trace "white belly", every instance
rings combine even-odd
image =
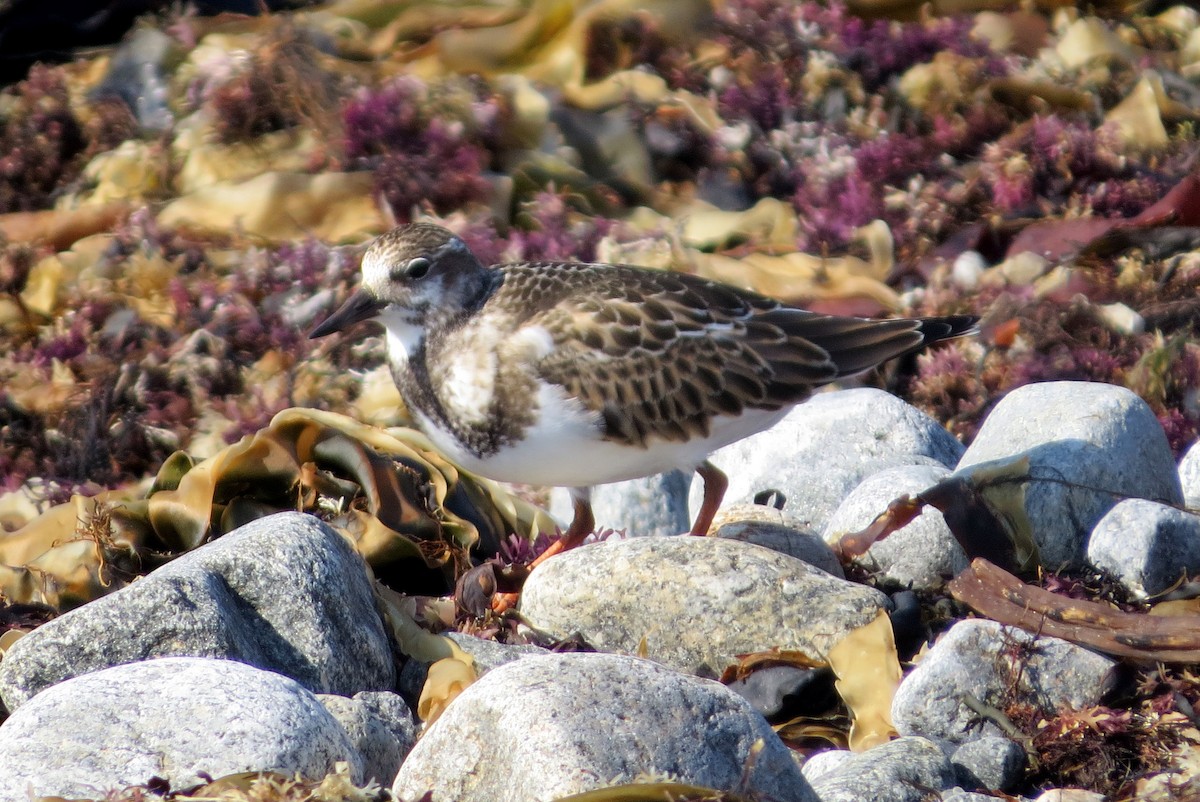
[[[736,418],[722,416],[714,420],[710,437],[682,442],[654,440],[648,449],[624,445],[601,439],[596,417],[553,385],[543,385],[538,394],[539,418],[537,423],[526,430],[524,438],[483,459],[475,457],[450,434],[438,431],[427,418],[418,415],[420,424],[438,448],[452,460],[468,470],[499,481],[549,486],[585,487],[647,476],[675,469],[692,470],[718,448],[768,428],[780,420],[788,410],[768,411],[752,410]]]

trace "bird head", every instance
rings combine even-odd
[[[379,237],[367,248],[361,263],[362,282],[360,286],[345,303],[310,332],[309,337],[315,338],[342,331],[357,322],[377,318],[386,325],[393,321],[408,326],[425,326],[433,315],[453,315],[468,308],[487,289],[489,272],[471,252],[462,239],[443,227],[425,223],[418,223],[398,227]]]

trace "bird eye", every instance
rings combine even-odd
[[[431,265],[430,259],[422,257],[418,257],[408,261],[405,271],[407,277],[413,279],[418,279],[422,278],[429,272]]]

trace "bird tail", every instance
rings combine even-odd
[[[827,351],[837,368],[836,378],[851,376],[866,371],[886,361],[919,351],[933,343],[976,333],[977,317],[964,315],[910,319],[895,319],[875,320],[848,318],[828,318],[812,321],[814,331],[808,335],[814,343]]]
[[[978,325],[979,317],[970,315],[953,315],[949,316],[920,318],[920,326],[918,330],[924,339],[918,348],[940,341],[979,333]]]

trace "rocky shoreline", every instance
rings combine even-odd
[[[916,486],[913,469],[934,480],[948,470],[967,475],[985,460],[1028,460],[1019,498],[1042,554],[1068,554],[1077,566],[1108,560],[1130,598],[1161,591],[1161,580],[1196,570],[1185,561],[1200,551],[1200,516],[1180,511],[1185,493],[1161,429],[1142,401],[1124,389],[1089,383],[1049,383],[1021,388],[998,406],[964,454],[935,422],[895,398],[873,390],[834,391],[798,408],[766,441],[802,427],[814,447],[797,449],[794,462],[776,462],[752,439],[715,455],[747,489],[770,486],[806,503],[795,507],[823,536],[794,523],[790,505],[737,525],[733,511],[713,537],[612,537],[548,560],[526,580],[519,608],[521,625],[547,645],[575,637],[600,652],[559,652],[452,634],[480,675],[416,737],[426,662],[403,655],[372,594],[368,569],[344,537],[311,516],[284,512],[240,527],[117,591],[48,622],[16,641],[0,660],[0,696],[12,714],[0,728],[0,799],[23,799],[31,787],[37,795],[96,798],[96,791],[155,781],[176,792],[237,771],[263,771],[319,777],[340,770],[348,783],[389,787],[399,799],[546,800],[637,782],[646,800],[690,786],[750,799],[855,800],[975,799],[1022,787],[1046,757],[1048,727],[1093,760],[1121,753],[1113,733],[1140,740],[1162,793],[1199,739],[1185,698],[1196,686],[1182,686],[1167,708],[1157,695],[1131,696],[1128,667],[1078,645],[969,616],[940,621],[918,655],[898,602],[907,590],[886,594],[844,578],[833,553],[844,524],[859,526],[868,492],[877,511]],[[931,510],[877,543],[857,561],[872,568],[882,588],[918,587],[932,595],[966,560],[942,514]],[[766,720],[794,743],[804,740],[805,726],[778,727],[779,717],[830,699],[829,664],[862,735],[855,750],[790,751]],[[838,646],[877,618],[886,623],[882,642],[837,665]],[[746,654],[776,654],[725,685],[712,680]],[[884,694],[885,709],[844,689],[857,682]],[[623,524],[636,534],[639,488],[634,486]],[[1045,792],[1038,799],[1101,799],[1099,794]],[[1109,766],[1077,767],[1078,777],[1098,781]],[[1114,520],[1120,520],[1122,552],[1112,557]],[[1066,502],[1045,502],[1046,493],[1076,493]],[[865,681],[844,666],[871,664]],[[907,653],[902,679],[896,643]]]

